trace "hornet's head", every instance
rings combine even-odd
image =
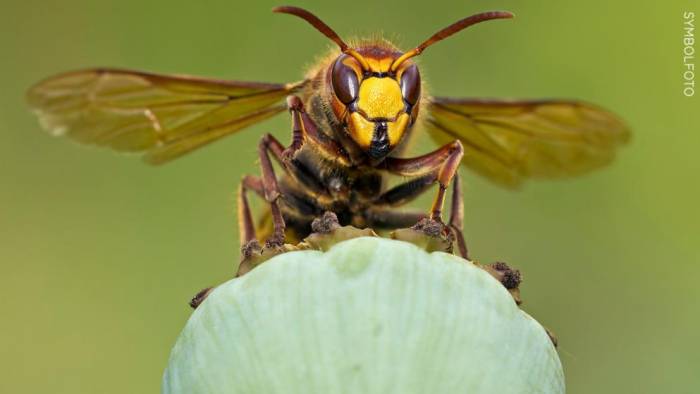
[[[402,53],[381,45],[366,46],[359,48],[351,48],[331,28],[310,12],[300,8],[288,6],[275,7],[273,11],[297,16],[305,20],[339,46],[342,53],[336,58],[329,69],[329,80],[333,96],[331,105],[337,118],[343,122],[350,137],[371,159],[376,161],[384,159],[402,140],[407,131],[416,120],[421,94],[421,80],[417,65],[408,59],[420,54],[429,46],[473,24],[492,19],[511,18],[512,14],[508,12],[496,11],[481,13],[465,18],[441,30],[412,50]]]
[[[333,96],[332,107],[336,116],[346,124],[348,133],[355,143],[373,160],[378,160],[387,156],[401,141],[407,130],[413,123],[417,115],[421,91],[420,75],[417,66],[412,62],[404,62],[392,72],[391,65],[402,54],[381,48],[374,47],[358,51],[366,62],[365,66],[353,56],[342,53],[334,62],[330,70],[330,79]]]

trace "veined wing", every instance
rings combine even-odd
[[[108,147],[118,151],[144,153],[144,159],[151,164],[163,163],[285,110],[284,98],[304,84],[277,84],[228,81],[176,75],[162,75],[119,69],[91,69],[62,74],[46,79],[30,89],[27,96],[28,102],[38,115],[42,125],[54,135],[64,135],[80,143]]]
[[[553,178],[578,175],[608,164],[614,157],[617,148],[629,140],[629,132],[625,125],[614,115],[599,107],[578,101],[556,100],[537,100],[525,101],[470,99],[459,99],[434,97],[429,99],[427,120],[426,125],[432,138],[441,144],[457,139],[463,143],[465,148],[463,164],[490,179],[504,186],[517,187],[524,178]]]

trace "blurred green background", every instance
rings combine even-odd
[[[200,288],[230,279],[239,258],[233,193],[242,174],[255,172],[255,141],[268,130],[287,142],[290,119],[283,115],[166,166],[151,169],[134,157],[123,157],[104,150],[83,148],[43,133],[23,102],[24,91],[40,78],[65,70],[100,65],[238,79],[283,82],[300,79],[305,66],[328,47],[329,41],[299,20],[269,12],[275,2],[117,0],[2,1],[0,17],[0,267],[0,393],[157,393],[170,348],[191,311],[185,302]],[[693,393],[700,387],[699,281],[700,121],[698,98],[682,96],[682,11],[693,10],[690,1],[641,2],[629,1],[384,1],[299,1],[294,4],[311,8],[345,37],[381,31],[407,48],[458,18],[487,9],[509,9],[517,14],[516,20],[486,23],[437,45],[420,58],[422,72],[435,94],[459,96],[572,97],[598,103],[620,114],[634,130],[633,140],[611,167],[584,177],[558,182],[529,182],[520,192],[505,191],[469,173],[466,179],[467,236],[474,257],[484,262],[502,258],[524,271],[524,308],[558,335],[570,393]]]

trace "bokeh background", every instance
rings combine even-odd
[[[301,21],[269,12],[277,2],[138,0],[0,1],[0,288],[0,393],[155,393],[171,347],[191,311],[185,302],[199,289],[231,278],[239,257],[233,193],[242,174],[255,172],[255,144],[262,132],[271,131],[286,142],[290,122],[285,114],[163,167],[151,168],[134,157],[123,157],[104,150],[84,148],[44,134],[22,100],[25,89],[42,77],[65,70],[104,65],[236,79],[283,82],[300,79],[304,69],[330,42]],[[509,9],[517,19],[483,24],[435,46],[420,58],[423,76],[440,96],[580,97],[619,112],[635,133],[612,167],[581,178],[554,182],[531,182],[518,192],[505,191],[471,174],[466,175],[467,234],[474,257],[482,261],[507,260],[524,271],[524,308],[558,335],[570,393],[694,393],[700,388],[699,203],[700,98],[682,96],[682,11],[700,11],[691,1],[477,1],[356,0],[346,2],[296,1],[320,15],[344,37],[382,32],[408,48],[457,18],[485,9]]]

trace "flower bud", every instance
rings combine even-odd
[[[562,368],[555,349],[545,329],[517,306],[508,290],[486,270],[461,258],[442,252],[427,253],[411,243],[374,237],[361,237],[338,243],[325,252],[313,250],[294,251],[275,256],[246,274],[216,287],[193,313],[173,349],[163,380],[163,394],[383,393],[424,394],[485,393],[564,393],[564,381]]]

